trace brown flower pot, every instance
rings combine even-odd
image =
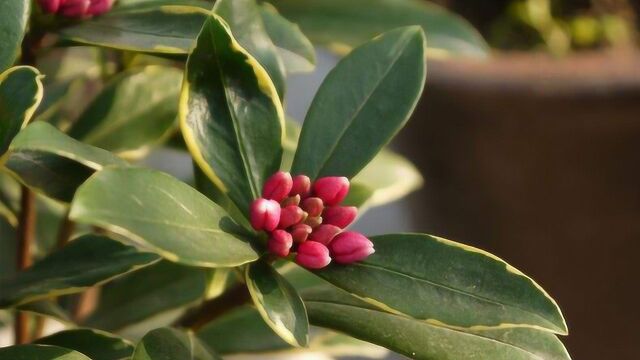
[[[426,180],[425,188],[413,196],[412,200],[419,229],[488,249],[535,278],[559,301],[572,333],[564,339],[574,359],[633,359],[638,353],[640,314],[638,309],[640,248],[640,55],[592,53],[559,60],[537,55],[503,55],[486,62],[449,61],[429,63],[427,87],[418,112],[395,144],[420,167]]]

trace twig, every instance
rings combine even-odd
[[[75,224],[69,217],[69,210],[67,210],[63,219],[60,224],[57,237],[57,248],[61,248],[65,246],[68,242],[75,229]]]
[[[238,307],[250,301],[250,293],[244,284],[234,287],[219,297],[206,301],[194,310],[189,311],[174,323],[175,326],[188,328],[192,330],[196,330],[230,310]]]
[[[34,241],[35,225],[36,221],[35,200],[35,194],[25,186],[21,186],[21,204],[17,235],[17,267],[19,271],[28,268],[32,263],[31,253]],[[15,343],[22,344],[29,341],[28,320],[28,315],[23,312],[17,312],[15,319]]]

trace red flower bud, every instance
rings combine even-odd
[[[252,227],[256,230],[260,230],[273,231],[277,226],[280,220],[281,212],[280,204],[276,201],[260,198],[253,201],[250,207],[250,220]]]
[[[315,197],[310,197],[303,200],[301,205],[302,209],[306,211],[311,217],[316,217],[321,215],[324,208],[322,199]]]
[[[262,195],[264,198],[274,200],[279,202],[286,198],[291,190],[293,184],[291,175],[288,172],[278,171],[269,178],[265,183],[263,189]]]
[[[301,200],[300,195],[294,195],[296,196],[291,196],[286,198],[280,202],[281,206],[284,207],[291,205],[299,205]]]
[[[364,259],[375,252],[372,242],[362,234],[356,232],[352,232],[343,232],[337,235],[329,245],[333,259],[337,262],[343,264],[347,264],[359,261]]]
[[[320,269],[328,265],[331,261],[328,248],[323,244],[313,241],[305,241],[298,246],[298,251],[295,260],[298,264],[306,268],[313,269]]]
[[[325,206],[329,206],[336,205],[343,201],[348,193],[350,184],[348,179],[345,177],[324,177],[315,181],[313,188],[315,195],[323,200]]]
[[[329,245],[336,235],[340,233],[342,229],[336,226],[327,224],[322,224],[314,229],[310,236],[310,240],[315,241],[321,243],[325,245]]]
[[[309,225],[303,224],[296,224],[290,231],[294,242],[297,243],[301,243],[307,240],[308,236],[312,233],[312,229]]]
[[[86,13],[87,15],[91,15],[96,16],[105,13],[110,10],[113,4],[114,0],[91,0],[91,3]]]
[[[278,228],[284,229],[299,223],[304,220],[306,216],[303,210],[299,207],[295,205],[291,205],[286,207],[281,210],[280,220],[278,226]]]
[[[60,7],[58,12],[62,15],[66,17],[81,17],[85,16],[92,1],[88,0],[65,0],[61,2]]]
[[[291,248],[293,244],[292,235],[284,230],[274,230],[271,235],[268,241],[268,248],[269,252],[273,254],[281,257],[285,257],[288,255]]]
[[[323,221],[322,217],[318,217],[308,217],[304,220],[304,224],[306,224],[313,228],[315,228],[320,225],[321,225]]]
[[[63,0],[38,0],[39,4],[42,9],[45,13],[55,13],[59,10],[60,5]]]
[[[357,215],[357,208],[352,206],[344,207],[340,206],[326,208],[323,214],[323,223],[337,226],[343,229],[345,228],[354,221]]]
[[[304,198],[304,197],[308,196],[310,192],[311,184],[310,178],[305,175],[297,175],[293,177],[293,185],[289,195],[299,195]]]

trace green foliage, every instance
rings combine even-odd
[[[246,0],[199,1],[193,0],[122,0],[107,14],[70,21],[36,8],[30,19],[30,32],[22,45],[28,1],[0,4],[0,33],[0,68],[12,65],[21,46],[50,76],[43,87],[38,69],[19,65],[0,74],[0,163],[3,174],[0,181],[0,308],[19,312],[18,326],[25,316],[59,321],[66,329],[23,345],[0,348],[0,359],[116,360],[219,359],[219,354],[279,352],[289,355],[318,351],[330,356],[380,356],[387,349],[418,359],[570,359],[556,335],[568,332],[557,304],[539,285],[507,263],[481,250],[424,234],[385,235],[372,238],[376,253],[359,262],[310,271],[292,262],[297,254],[277,259],[267,252],[267,234],[250,227],[249,205],[260,196],[266,180],[279,169],[312,177],[341,176],[351,178],[351,191],[345,203],[363,209],[397,200],[421,186],[423,179],[410,161],[385,148],[410,117],[422,93],[426,75],[426,55],[485,56],[486,44],[466,22],[437,6],[413,0],[275,0],[273,4]],[[338,48],[351,50],[328,75],[316,95],[302,127],[286,119],[283,102],[288,74],[311,71],[315,65],[314,44]],[[32,234],[34,265],[16,271],[18,248],[23,256]],[[151,168],[153,163],[168,167],[194,168],[193,173],[168,174]],[[49,51],[69,44],[86,46],[81,50]],[[58,42],[40,41],[39,36],[53,32]],[[29,210],[29,191],[37,191],[34,210]],[[33,123],[27,127],[45,92],[46,97]],[[155,152],[168,139],[177,156],[166,147]],[[36,225],[27,221],[37,214]]]
[[[13,64],[20,53],[21,44],[25,34],[30,13],[31,1],[27,0],[15,0],[13,1],[3,1],[0,5],[0,44],[3,44],[0,47],[0,74]]]

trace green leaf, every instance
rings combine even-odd
[[[11,142],[16,135],[29,121],[42,99],[43,95],[43,86],[41,80],[43,77],[36,68],[25,66],[18,66],[10,69],[0,74],[0,165],[2,164],[2,160],[1,156],[6,152]],[[7,5],[0,5],[0,9],[5,6]]]
[[[563,334],[567,334],[567,328],[561,312],[554,300],[534,281],[519,271],[493,255],[469,246],[433,236],[421,234],[390,234],[371,238],[376,252],[365,260],[348,266],[332,265],[315,273],[325,280],[389,312],[408,316],[434,324],[464,330],[475,330],[520,327],[531,327]]]
[[[308,337],[309,327],[305,308],[302,301],[294,288],[268,264],[262,261],[258,261],[249,265],[246,270],[245,280],[253,301],[265,322],[284,340],[292,346],[303,347],[308,346]]]
[[[424,34],[420,28],[413,26],[390,31],[356,49],[341,61],[327,76],[316,94],[305,119],[297,151],[293,162],[292,171],[297,174],[303,173],[312,178],[323,176],[338,175],[353,178],[378,153],[405,124],[419,100],[425,81]]]
[[[131,246],[124,245],[107,237],[96,235],[85,235],[74,240],[64,247],[38,262],[33,266],[10,277],[0,279],[0,307],[4,308],[51,297],[81,292],[88,287],[105,283],[117,277],[150,264],[158,260],[157,256],[153,254],[140,252]]]
[[[16,307],[16,310],[35,314],[48,317],[53,318],[61,322],[71,324],[73,323],[69,316],[56,302],[49,300],[41,300],[43,301],[30,302]]]
[[[205,24],[198,38],[196,48],[188,58],[179,111],[182,132],[186,143],[195,161],[214,184],[229,196],[243,213],[247,214],[250,202],[259,196],[264,181],[279,169],[282,153],[281,141],[284,129],[284,117],[282,107],[274,86],[264,68],[233,38],[224,22],[214,14]]]
[[[267,3],[262,3],[260,9],[260,13],[266,30],[273,43],[277,48],[280,57],[288,73],[307,72],[312,71],[315,67],[316,59],[315,50],[309,39],[305,36],[297,25],[289,21],[279,14],[275,8]]]
[[[77,141],[61,132],[51,125],[43,122],[34,122],[18,134],[10,146],[7,161],[5,165],[7,169],[14,173],[21,182],[37,191],[55,199],[67,202],[71,200],[77,188],[90,176],[95,172],[108,165],[116,165],[127,166],[125,162],[109,152]]]
[[[0,72],[2,72],[14,63],[20,52],[22,42],[25,34],[30,13],[30,7],[31,1],[27,0],[14,0],[10,1],[4,1],[0,2],[0,45]]]
[[[104,89],[82,114],[69,131],[69,135],[86,143],[117,153],[143,153],[167,137],[175,129],[177,114],[178,101],[182,72],[175,68],[151,65],[140,69],[131,69],[121,74],[108,84]]]
[[[0,217],[4,219],[7,223],[13,227],[17,227],[18,223],[18,221],[16,215],[13,211],[8,205],[4,203],[3,199],[0,199]]]
[[[141,341],[136,347],[132,360],[155,360],[178,359],[205,360],[213,360],[219,358],[210,349],[191,333],[184,332],[176,329],[168,328],[161,328],[152,331],[145,335]]]
[[[561,342],[552,333],[530,329],[521,328],[499,329],[479,331],[464,331],[385,312],[334,288],[325,287],[304,293],[305,303],[309,312],[310,321],[316,325],[330,328],[369,342],[383,346],[414,359],[437,360],[470,360],[479,358],[497,360],[570,360],[569,356]]]
[[[218,0],[215,4],[213,11],[225,20],[229,27],[229,29],[239,44],[259,62],[264,67],[275,87],[281,99],[284,99],[285,87],[285,71],[284,66],[272,41],[266,32],[264,24],[257,4],[255,0]]]
[[[160,261],[141,270],[128,274],[105,285],[101,290],[97,307],[84,324],[85,326],[114,331],[143,321],[155,316],[193,303],[204,298],[207,287],[207,269],[184,266],[166,261]]]
[[[239,226],[233,222],[224,210],[191,187],[164,173],[153,170],[140,168],[109,168],[95,174],[78,189],[71,208],[70,217],[78,222],[100,227],[122,236],[137,244],[154,252],[171,261],[193,266],[214,267],[232,267],[256,260],[258,255],[247,240],[235,234]]]
[[[259,312],[253,306],[245,305],[226,313],[219,318],[209,323],[197,331],[197,335],[201,340],[221,354],[273,351],[290,349],[291,345],[282,340],[265,322]]]
[[[56,333],[37,340],[37,344],[53,345],[78,351],[88,356],[93,360],[112,360],[129,358],[132,354],[134,350],[133,344],[126,340],[109,333],[93,329],[73,329]]]
[[[421,187],[423,183],[423,179],[416,167],[407,159],[389,150],[383,149],[373,159],[370,163],[366,166],[352,179],[352,183],[358,187],[364,187],[368,193],[366,199],[363,203],[358,204],[358,208],[378,206],[398,200]],[[350,198],[357,194],[357,189],[352,188],[349,193]],[[344,203],[349,203],[348,198]]]
[[[194,42],[205,20],[209,15],[209,11],[197,6],[167,5],[163,4],[159,6],[153,3],[149,3],[138,6],[124,7],[93,19],[81,22],[77,25],[61,30],[61,34],[64,39],[81,44],[99,46],[131,51],[170,55],[185,55],[192,49]]]
[[[427,35],[428,56],[457,56],[486,57],[490,48],[478,32],[463,18],[435,4],[418,0],[351,0],[347,1],[335,0],[270,0],[284,16],[299,24],[304,32],[314,42],[326,46],[340,53],[344,53],[377,35],[395,28],[410,25],[420,25]]]
[[[91,360],[90,358],[76,351],[55,346],[30,344],[28,345],[19,345],[1,348],[0,349],[0,359],[13,360]]]

